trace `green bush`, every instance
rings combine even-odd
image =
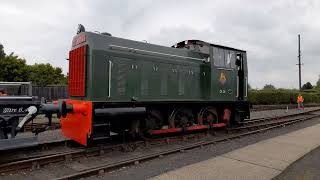
[[[299,93],[303,96],[305,100],[303,101],[306,103],[320,103],[320,92],[315,90],[312,90],[300,92],[296,90],[276,89],[278,90],[250,90],[249,93],[249,100],[251,104],[288,104],[292,103],[289,101],[293,100],[294,103],[296,103],[296,99]]]

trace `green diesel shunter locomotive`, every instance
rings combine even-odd
[[[249,117],[249,105],[247,97],[248,91],[248,77],[246,52],[238,49],[213,44],[198,40],[188,40],[180,42],[171,47],[157,45],[115,37],[108,33],[99,33],[87,32],[81,24],[77,34],[73,39],[72,48],[69,55],[69,93],[70,99],[65,100],[68,113],[61,120],[62,131],[65,136],[85,145],[97,140],[109,138],[111,135],[125,132],[133,134],[155,134],[159,135],[168,133],[191,131],[234,125]]]

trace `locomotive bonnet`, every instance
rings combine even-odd
[[[64,107],[59,109],[65,113],[61,118],[61,124],[63,135],[84,145],[97,141],[110,138],[112,134],[119,134],[126,133],[134,135],[157,135],[229,126],[234,125],[249,117],[249,105],[247,97],[247,90],[248,77],[246,52],[239,49],[213,44],[198,40],[188,40],[180,42],[171,47],[167,47],[158,45],[115,37],[110,34],[89,32],[81,25],[78,30],[77,35],[73,38],[71,50],[69,54],[69,77],[68,90],[70,98],[63,101]]]

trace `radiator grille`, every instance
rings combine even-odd
[[[85,96],[85,78],[86,58],[86,54],[87,46],[83,46],[69,52],[69,67],[68,92],[70,96]]]

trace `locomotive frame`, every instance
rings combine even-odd
[[[115,37],[107,33],[97,33],[86,32],[83,27],[73,39],[72,48],[69,54],[69,91],[70,99],[65,100],[65,115],[61,119],[62,132],[65,136],[84,145],[88,145],[98,140],[107,139],[112,135],[127,132],[134,135],[149,134],[161,135],[166,133],[190,131],[235,125],[239,122],[250,116],[247,95],[248,74],[246,52],[238,49],[212,44],[198,40],[191,40],[183,41],[171,47],[167,47]]]

